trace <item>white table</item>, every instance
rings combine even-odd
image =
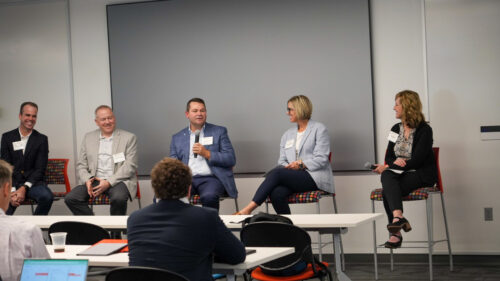
[[[221,263],[213,263],[213,271],[217,273],[222,273],[226,274],[227,280],[235,280],[235,276],[243,274],[248,269],[284,256],[294,252],[294,248],[282,247],[247,247],[247,249],[255,249],[256,252],[248,255],[243,263],[232,265]],[[52,245],[46,245],[47,249],[50,254],[52,259],[89,259],[89,266],[118,267],[128,266],[129,261],[128,253],[118,253],[107,256],[77,256],[78,253],[90,247],[89,245],[67,245],[65,248],[65,252],[59,253],[54,253]]]
[[[308,231],[317,231],[322,234],[330,234],[333,236],[336,270],[337,278],[342,281],[352,280],[340,269],[342,268],[340,254],[340,237],[341,233],[346,233],[348,228],[352,227],[356,227],[362,224],[368,223],[383,216],[381,213],[364,213],[360,214],[307,214],[285,215],[292,220],[294,224]],[[121,230],[126,229],[126,224],[128,216],[16,216],[19,218],[33,223],[44,229],[48,229],[52,223],[60,221],[76,221],[92,223],[99,225],[104,228],[111,230]],[[232,230],[239,230],[243,225],[239,222],[249,216],[244,216],[220,215],[226,226]]]
[[[380,213],[366,213],[362,214],[306,214],[284,215],[291,219],[294,224],[308,231],[317,231],[321,234],[330,234],[333,236],[336,273],[338,280],[343,281],[347,281],[351,280],[342,270],[342,260],[340,256],[340,235],[347,232],[347,228],[359,226],[359,225],[370,222],[384,215]],[[241,221],[248,216],[221,215],[221,217],[227,227],[233,230],[241,229],[242,225]]]

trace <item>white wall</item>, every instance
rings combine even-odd
[[[499,35],[500,19],[499,15],[500,1],[425,1],[425,15],[422,0],[371,0],[371,6],[377,154],[379,159],[383,158],[388,130],[396,122],[392,108],[395,93],[406,88],[415,90],[421,94],[427,116],[435,132],[435,144],[442,147],[441,162],[453,248],[456,253],[500,253],[500,244],[497,238],[500,227],[495,222],[482,222],[482,207],[494,207],[494,217],[498,216],[499,176],[495,155],[499,155],[498,141],[479,141],[479,125],[494,125],[499,123],[498,102],[498,83],[496,78],[500,73]],[[2,51],[0,55],[0,91],[2,98],[0,117],[1,131],[17,126],[17,109],[9,109],[4,105],[18,104],[35,92],[41,108],[37,129],[48,134],[51,144],[51,158],[54,151],[73,159],[85,132],[94,129],[93,110],[98,104],[110,104],[109,68],[105,4],[121,1],[83,0],[69,0],[69,18],[65,0],[15,5],[0,4],[0,51],[8,47],[5,42],[15,42],[20,35],[26,41],[18,41],[16,50],[30,47],[29,40],[54,36],[64,38],[59,41],[53,40],[38,45],[35,52],[28,50],[13,56]],[[344,213],[371,212],[369,196],[371,189],[379,186],[379,177],[369,173],[335,174],[338,209]],[[344,238],[346,253],[371,253],[371,224],[348,231]],[[426,234],[423,205],[418,203],[405,204],[405,212],[415,228],[404,239],[424,239]],[[236,178],[240,194],[239,202],[241,207],[251,199],[262,178]],[[57,75],[49,75],[58,65],[58,59],[49,59],[40,64],[39,73],[31,73],[30,62],[51,55],[55,41],[60,49],[58,55],[66,54],[61,65],[67,65]],[[144,205],[151,202],[152,194],[149,181],[141,180]],[[436,236],[443,236],[439,204],[435,204]],[[231,214],[234,210],[233,201],[226,201],[222,203],[221,214]],[[50,214],[70,214],[61,202],[57,202]],[[378,225],[379,243],[385,236],[385,219],[380,219]],[[292,212],[312,213],[314,206],[293,207]],[[322,212],[331,212],[333,208],[330,200],[323,199]],[[38,22],[32,13],[45,10],[49,14]],[[48,76],[32,89],[28,87],[41,74]],[[18,21],[39,27],[38,33],[24,27]],[[96,210],[100,214],[108,214],[107,206]],[[4,73],[19,71],[7,80]],[[138,208],[135,202],[129,205],[129,212]],[[54,90],[50,88],[59,83],[65,86]],[[70,30],[70,38],[66,34],[56,30]],[[439,245],[438,252],[443,253],[445,248]],[[384,212],[379,203],[376,211]],[[14,13],[9,19],[2,16]],[[427,87],[427,68],[430,72]],[[16,70],[18,64],[24,69]],[[70,109],[73,100],[74,112]],[[18,212],[27,212],[27,208]]]

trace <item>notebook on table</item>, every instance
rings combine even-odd
[[[20,281],[43,281],[47,280],[56,281],[85,281],[88,267],[88,260],[53,259],[25,259],[23,265]]]

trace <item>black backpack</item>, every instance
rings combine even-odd
[[[275,222],[279,222],[293,225],[293,224],[292,220],[286,217],[280,215],[264,213],[265,212],[259,212],[257,214],[247,218],[242,221],[242,227],[246,226],[248,224],[258,222],[268,221]]]

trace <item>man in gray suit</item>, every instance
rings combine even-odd
[[[125,215],[127,208],[127,199],[132,200],[132,195],[136,195],[137,183],[136,170],[138,161],[137,157],[136,136],[129,132],[115,128],[115,117],[111,108],[106,105],[101,105],[95,111],[95,121],[99,129],[90,132],[85,135],[80,152],[77,165],[77,169],[80,185],[72,189],[72,191],[65,196],[65,203],[74,215],[94,215],[88,205],[89,198],[93,198],[103,193],[108,194],[110,201],[110,215]]]

